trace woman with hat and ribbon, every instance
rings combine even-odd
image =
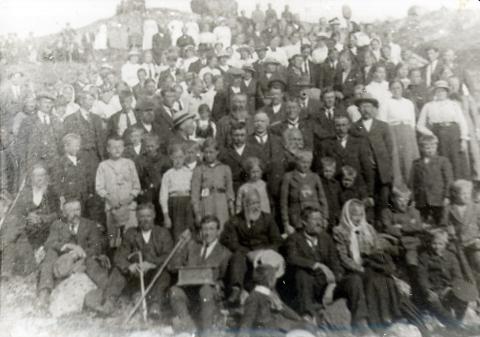
[[[469,179],[470,173],[466,158],[466,152],[468,148],[468,142],[470,138],[467,122],[460,106],[449,98],[450,87],[446,81],[440,80],[434,84],[434,100],[426,104],[421,111],[417,124],[417,131],[423,134],[430,135],[435,135],[439,141],[439,154],[448,158],[452,164],[454,179]]]
[[[139,83],[137,75],[138,70],[142,67],[139,63],[140,57],[140,52],[136,49],[132,49],[128,54],[128,61],[122,66],[121,71],[121,79],[128,84],[130,88],[132,88]]]

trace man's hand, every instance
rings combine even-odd
[[[170,229],[172,226],[172,222],[168,214],[164,214],[164,227],[168,229]]]
[[[140,268],[143,273],[149,272],[148,271],[156,268],[157,266],[154,264],[147,261],[143,261],[139,266],[139,270]]]
[[[35,225],[41,223],[41,217],[37,214],[34,212],[30,212],[26,218],[27,223],[30,224]]]
[[[251,250],[248,254],[247,252],[247,258],[252,262],[256,260],[254,259],[258,256],[257,255],[263,252],[263,250],[256,250],[252,251]]]
[[[139,264],[137,263],[133,263],[129,265],[128,270],[130,273],[134,275],[137,274],[137,273],[139,269]]]
[[[293,234],[296,231],[294,227],[293,227],[288,224],[285,227],[285,232],[289,235]]]
[[[98,260],[100,265],[104,268],[108,270],[111,268],[111,263],[109,259],[106,255],[101,255],[97,257],[97,261]]]
[[[428,301],[431,302],[438,302],[439,300],[439,295],[434,292],[430,290],[428,290]]]
[[[443,206],[446,207],[449,205],[450,205],[450,199],[448,198],[444,198],[443,202]]]
[[[190,240],[192,236],[192,234],[190,230],[191,229],[186,229],[180,236],[180,240],[186,241],[185,242]]]
[[[461,140],[460,147],[460,151],[463,153],[467,152],[468,148],[468,144],[467,140]]]

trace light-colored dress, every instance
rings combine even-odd
[[[413,102],[405,98],[396,99],[392,98],[386,100],[383,108],[378,118],[388,123],[391,131],[394,144],[393,164],[394,182],[394,186],[401,186],[402,183],[407,185],[413,161],[419,157],[419,152],[417,144],[415,125],[416,124],[415,115],[415,108]]]
[[[229,202],[233,202],[235,197],[234,195],[231,168],[217,161],[210,165],[203,164],[196,167],[193,172],[191,193],[192,197],[192,203],[195,214],[199,215],[203,217],[207,215],[213,215],[217,216],[220,222],[222,230],[224,225],[229,218]]]

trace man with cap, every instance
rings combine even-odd
[[[132,88],[132,92],[135,99],[136,101],[142,95],[145,89],[145,82],[147,78],[147,73],[146,69],[142,68],[138,68],[137,73],[138,83],[134,86]]]
[[[296,84],[302,81],[303,77],[308,78],[310,77],[307,74],[303,72],[302,67],[304,60],[302,54],[296,54],[291,57],[289,66],[287,70],[287,76],[286,80],[287,86],[287,91],[290,95],[294,96],[298,96],[298,88]]]
[[[303,57],[303,62],[301,67],[302,71],[302,73],[311,81],[309,82],[315,83],[317,76],[317,65],[314,64],[311,59],[312,59],[312,46],[309,44],[302,44],[300,50],[301,54]]]
[[[162,131],[161,127],[155,122],[155,112],[156,106],[154,101],[150,99],[146,98],[138,100],[135,108],[137,119],[137,123],[131,127],[133,128],[135,126],[141,127],[144,131],[144,135],[154,134],[160,136]],[[130,130],[127,129],[126,133],[128,134]]]
[[[302,118],[309,118],[313,117],[318,114],[322,105],[318,99],[311,97],[311,90],[313,85],[305,76],[301,81],[296,84],[299,95],[299,103],[302,110],[301,115]]]
[[[103,127],[103,120],[98,116],[91,112],[95,100],[92,94],[88,92],[82,92],[78,94],[79,110],[66,118],[64,121],[64,128],[65,134],[72,133],[79,135],[81,139],[81,147],[78,155],[82,160],[84,165],[86,165],[89,176],[86,181],[91,182],[92,186],[88,186],[88,190],[93,194],[96,171],[99,163],[105,159],[105,148],[106,136]]]
[[[322,105],[319,109],[309,116],[311,120],[315,123],[315,127],[321,137],[335,136],[335,128],[334,121],[336,116],[345,112],[344,105],[337,100],[336,94],[332,87],[326,87],[322,93]]]
[[[158,88],[162,89],[162,87],[164,84],[167,78],[170,77],[175,81],[177,80],[177,76],[179,75],[181,71],[177,66],[178,57],[176,53],[172,52],[171,52],[166,56],[168,68],[160,73],[158,83]]]
[[[373,164],[375,171],[374,185],[368,187],[375,197],[375,204],[376,214],[379,214],[382,209],[388,206],[390,192],[393,180],[393,167],[392,163],[393,143],[391,131],[388,124],[375,118],[379,106],[379,102],[370,96],[366,95],[363,98],[357,99],[355,103],[359,108],[362,118],[353,125],[353,132],[367,139],[372,150],[373,158]]]
[[[64,134],[63,126],[60,120],[52,114],[52,111],[56,97],[51,93],[45,91],[37,94],[37,102],[38,110],[33,114],[23,120],[19,129],[18,137],[21,141],[18,144],[18,148],[20,167],[23,176],[25,176],[32,166],[40,161],[44,161],[50,174],[55,178],[55,171],[58,166],[58,162],[62,148],[61,141]]]
[[[175,104],[177,98],[176,94],[176,90],[172,87],[167,86],[161,90],[162,104],[157,107],[154,112],[155,114],[155,122],[161,130],[160,136],[164,141],[169,139],[171,137],[173,130],[173,120],[178,112],[174,107],[174,102]]]
[[[317,77],[314,82],[316,87],[322,89],[326,87],[333,87],[334,83],[334,77],[337,71],[337,67],[339,66],[338,58],[340,53],[334,48],[329,49],[327,58],[324,63],[319,64],[318,67]]]
[[[262,42],[255,46],[255,56],[257,57],[254,57],[256,60],[252,65],[257,73],[258,74],[263,70],[263,66],[264,62],[268,49],[265,44]]]
[[[173,134],[169,139],[168,144],[182,144],[186,143],[190,140],[192,140],[194,135],[195,129],[195,115],[187,112],[183,112],[176,115],[173,121]]]
[[[230,59],[230,54],[224,50],[221,51],[221,52],[217,54],[218,60],[218,68],[223,76],[225,77],[228,76],[228,71],[229,71],[231,67],[228,63]]]
[[[198,60],[190,64],[188,68],[188,72],[192,72],[193,73],[198,74],[202,68],[204,68],[207,64],[207,55],[211,52],[209,48],[206,46],[201,44],[198,48]]]
[[[284,101],[284,97],[285,83],[280,79],[274,79],[269,84],[269,95],[271,98],[271,105],[263,108],[267,114],[270,120],[270,124],[274,124],[283,120],[285,120],[286,116]]]
[[[275,58],[269,57],[265,57],[261,65],[259,74],[257,76],[258,82],[257,91],[257,106],[263,106],[263,100],[264,96],[268,93],[269,89],[269,85],[270,81],[274,78],[281,78],[281,75],[278,69],[280,64]]]
[[[130,88],[134,87],[138,82],[137,71],[142,67],[139,63],[140,56],[140,52],[136,49],[132,49],[128,54],[128,61],[122,66],[121,71],[121,79],[128,84]]]
[[[207,96],[203,94],[205,87],[204,82],[199,78],[193,80],[190,89],[190,93],[186,94],[183,100],[185,105],[183,111],[198,117],[198,109],[200,105],[209,103]]]
[[[248,100],[248,110],[251,115],[256,111],[256,102],[257,84],[257,80],[255,79],[256,71],[254,67],[250,65],[245,65],[242,67],[243,73],[243,79],[242,83],[243,91],[247,96]]]
[[[113,135],[124,136],[125,131],[130,127],[137,123],[137,119],[132,107],[133,96],[131,90],[122,90],[119,94],[119,99],[122,109],[113,115],[108,119],[107,126],[107,138]]]

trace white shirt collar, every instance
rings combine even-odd
[[[89,112],[82,108],[80,108],[80,112],[83,118],[88,121],[90,120],[90,112]]]
[[[271,296],[272,290],[264,286],[260,285],[256,285],[254,289],[254,291],[255,291],[262,294],[267,296]]]
[[[68,154],[66,155],[69,160],[75,165],[73,166],[77,166],[77,158],[78,157],[74,156]]]
[[[186,163],[186,167],[193,171],[193,169],[197,166],[197,162],[195,160],[194,162],[187,164]]]
[[[245,149],[246,144],[244,144],[244,145],[240,147],[235,147],[234,145],[234,148],[238,155],[239,153],[240,157],[243,153]]]
[[[142,124],[147,131],[150,132],[151,132],[152,128],[152,124],[148,124],[142,123]]]
[[[50,123],[50,116],[47,114],[39,110],[37,113],[37,115],[42,122],[42,123],[46,123],[48,126]]]
[[[43,199],[44,191],[44,190],[32,188],[33,194],[33,201],[36,206],[39,206]]]
[[[208,246],[206,250],[205,258],[208,258],[211,254],[215,247],[218,241],[218,238],[208,245]],[[205,247],[205,244],[203,244],[202,247],[201,256],[203,256]]]
[[[149,243],[151,236],[151,234],[152,230],[148,230],[150,231],[142,231],[141,233],[143,238],[145,242],[145,243]]]
[[[274,113],[278,113],[281,109],[282,105],[280,102],[280,104],[274,105],[272,105],[272,109]]]
[[[372,126],[373,120],[374,119],[370,119],[366,120],[362,120],[362,123],[366,130],[369,132]]]
[[[141,144],[134,146],[134,149],[137,154],[140,154],[141,150]]]

